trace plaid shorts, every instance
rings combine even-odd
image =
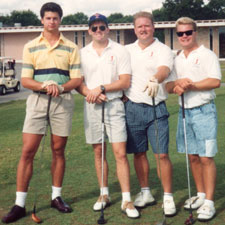
[[[165,102],[159,103],[156,107],[156,114],[157,120],[155,120],[154,115],[154,107],[150,105],[142,103],[135,103],[129,100],[125,103],[126,115],[126,121],[128,138],[127,143],[127,153],[137,153],[146,152],[148,149],[148,142],[150,142],[152,149],[155,154],[160,153],[168,154],[169,134],[169,129],[168,120],[169,114],[167,110]],[[158,129],[158,138],[159,150],[157,146],[156,129]]]

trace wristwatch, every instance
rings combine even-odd
[[[100,85],[101,93],[103,93],[104,95],[105,91],[105,87],[102,85]]]

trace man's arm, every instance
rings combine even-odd
[[[169,75],[170,71],[169,67],[165,66],[161,66],[157,68],[157,72],[154,76],[158,81],[158,83],[162,83]]]
[[[64,88],[64,91],[68,91],[67,92],[75,89],[80,86],[82,82],[82,78],[73,78],[61,86]]]
[[[104,85],[105,89],[105,92],[113,92],[122,90],[126,89],[130,87],[130,74],[122,74],[119,76],[119,80],[117,80],[113,82],[110,84],[106,84]],[[95,103],[100,95],[101,95],[102,91],[100,86],[99,86],[94,89],[88,91],[86,97],[87,101],[90,103]]]
[[[213,78],[207,78],[197,82],[193,82],[188,89],[188,90],[193,91],[202,91],[209,90],[213,89],[221,87],[220,86],[221,81],[219,79]]]

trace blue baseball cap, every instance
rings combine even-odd
[[[89,28],[95,21],[100,21],[104,22],[108,27],[108,22],[106,17],[104,15],[97,13],[93,15],[89,18],[88,26],[89,24]]]

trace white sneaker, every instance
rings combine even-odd
[[[210,220],[215,216],[216,212],[216,211],[214,206],[210,206],[206,203],[204,203],[197,211],[198,216],[198,220],[201,221],[205,222]]]
[[[134,202],[134,206],[136,207],[143,208],[147,206],[156,204],[156,202],[154,198],[150,192],[149,193],[145,193],[141,192],[137,194]]]
[[[172,196],[164,196],[163,203],[162,208],[163,206],[165,216],[174,216],[176,213],[176,209],[174,201]]]
[[[124,201],[126,202],[122,203],[121,208],[122,212],[126,214],[128,216],[126,217],[132,218],[134,219],[139,217],[140,215],[138,211],[134,206],[133,202]]]
[[[111,202],[111,200],[109,196],[107,195],[102,195],[104,196],[99,196],[99,197],[96,203],[94,204],[93,209],[95,211],[100,211],[103,205],[103,209],[104,209],[109,206],[110,206]]]
[[[192,198],[186,200],[184,205],[184,209],[190,210],[188,209],[190,209],[190,205],[191,205],[191,209],[195,210],[199,208],[199,207],[203,205],[204,201],[204,198],[202,198],[198,196],[195,196],[191,197]]]

